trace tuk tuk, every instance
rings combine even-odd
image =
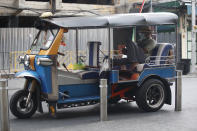
[[[135,77],[132,75],[132,79],[120,79],[121,70],[119,65],[114,64],[114,60],[118,63],[113,51],[112,28],[127,27],[161,25],[177,25],[177,14],[162,12],[159,13],[145,13],[123,14],[118,14],[107,16],[81,17],[48,18],[42,19],[36,24],[36,28],[39,30],[32,44],[31,48],[27,51],[25,56],[20,56],[19,59],[20,63],[24,64],[24,71],[16,73],[16,77],[21,77],[25,78],[24,88],[16,92],[10,99],[10,109],[13,115],[21,119],[28,118],[32,116],[36,111],[43,112],[42,106],[42,102],[48,103],[49,112],[53,115],[55,115],[57,109],[90,105],[99,103],[100,98],[99,85],[99,80],[103,78],[107,79],[108,89],[108,102],[113,104],[122,99],[136,102],[140,109],[147,112],[153,112],[158,110],[165,104],[171,104],[171,91],[170,87],[175,76],[176,64],[173,62],[169,62],[169,49],[172,49],[170,44],[157,44],[154,50],[156,51],[155,55],[150,56],[144,63],[140,64],[141,70],[134,71]],[[88,56],[86,56],[86,60],[88,61],[83,69],[74,70],[68,69],[67,65],[64,64],[65,69],[60,69],[58,66],[58,55],[65,55],[59,51],[64,33],[67,33],[71,29],[89,29],[93,28],[107,28],[109,41],[108,44],[108,53],[104,53],[104,58],[98,55],[101,51],[98,46],[105,43],[95,42],[83,43],[89,50]],[[79,63],[78,47],[76,45],[76,63]],[[128,74],[129,71],[125,73]]]

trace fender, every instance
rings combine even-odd
[[[15,77],[19,78],[24,77],[28,77],[36,79],[39,83],[41,86],[41,81],[40,77],[36,71],[26,70],[25,71],[19,72],[15,74]]]
[[[165,103],[171,105],[171,100],[172,102],[171,98],[172,100],[171,96],[172,97],[171,93],[170,84],[167,80],[160,77],[161,76],[153,75],[149,75],[143,79],[140,81],[139,81],[137,85],[138,85],[139,88],[143,83],[149,79],[157,79],[163,82],[164,86],[165,84],[167,95],[167,99],[166,97]]]
[[[32,78],[36,80],[36,83],[37,81],[40,87],[41,85],[41,81],[39,75],[36,73],[38,72],[27,70],[24,71],[16,73],[15,77],[19,78],[23,77],[28,78]],[[43,110],[41,100],[41,95],[40,97],[41,92],[41,88],[34,90],[36,91],[35,94],[36,92],[36,97],[38,104],[38,111],[41,113],[43,113]],[[28,82],[27,78],[26,81]]]

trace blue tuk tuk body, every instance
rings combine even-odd
[[[89,67],[85,70],[73,71],[58,69],[56,63],[57,63],[58,46],[54,46],[55,44],[59,44],[61,39],[60,37],[65,31],[65,29],[73,28],[110,27],[110,28],[115,27],[134,25],[142,25],[147,24],[151,25],[164,24],[176,24],[177,16],[171,13],[148,13],[144,14],[126,15],[113,15],[109,17],[94,17],[86,18],[82,17],[76,18],[64,18],[45,19],[44,22],[60,28],[59,31],[51,43],[51,46],[47,49],[41,49],[37,54],[29,53],[20,61],[23,61],[26,68],[26,70],[17,73],[15,77],[26,77],[26,82],[23,89],[17,92],[13,95],[10,101],[10,108],[12,113],[19,118],[29,118],[37,111],[42,112],[42,102],[44,101],[49,104],[49,110],[52,115],[56,113],[56,108],[60,109],[63,108],[82,106],[99,103],[100,101],[100,92],[99,85],[100,75],[102,72],[100,67],[96,69]],[[174,64],[160,64],[152,63],[144,63],[142,70],[138,72],[139,76],[137,79],[131,80],[119,80],[119,70],[113,69],[113,67],[107,69],[108,91],[108,103],[116,103],[121,99],[136,101],[140,108],[145,111],[157,111],[162,107],[164,103],[171,104],[171,88],[170,90],[171,80],[176,76],[175,72],[176,68]],[[132,18],[139,16],[139,21],[130,20],[121,22],[114,19],[127,18],[128,16]],[[80,24],[76,25],[77,20],[84,21]],[[25,61],[29,61],[29,67],[25,65]],[[159,22],[157,17],[158,17],[164,20]],[[162,17],[162,15],[170,16],[165,18]],[[53,52],[54,48],[57,51]],[[148,18],[152,16],[152,19]],[[74,22],[69,22],[69,20]]]

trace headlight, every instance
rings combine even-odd
[[[24,57],[26,56],[19,56],[18,59],[19,64],[25,63],[24,62]]]
[[[30,64],[30,56],[29,55],[25,55],[24,60],[24,64],[25,66],[29,66]]]

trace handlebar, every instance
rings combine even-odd
[[[65,54],[60,52],[56,53],[59,55],[65,56]]]

